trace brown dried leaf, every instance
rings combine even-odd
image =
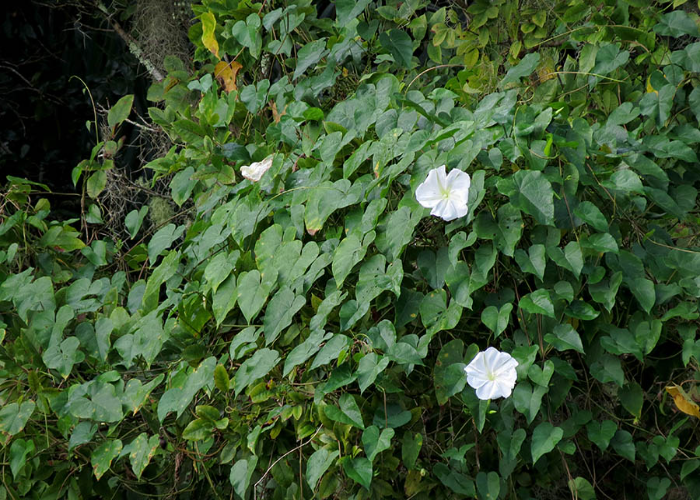
[[[214,75],[221,83],[227,93],[237,90],[236,80],[238,71],[242,68],[241,64],[235,61],[228,63],[224,61],[220,61],[215,68]]]

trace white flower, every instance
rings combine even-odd
[[[265,172],[272,166],[274,155],[271,155],[266,158],[260,162],[255,162],[248,166],[241,167],[241,173],[243,177],[253,182],[258,182],[262,177]]]
[[[468,384],[475,389],[477,397],[482,400],[487,400],[510,396],[515,385],[517,376],[516,369],[518,363],[510,354],[499,351],[493,347],[489,347],[486,351],[479,352],[465,369]]]
[[[440,217],[446,221],[450,221],[465,216],[468,210],[467,205],[470,177],[467,173],[457,169],[451,170],[447,176],[444,165],[430,171],[427,178],[416,190],[416,199],[423,206],[431,209],[431,215]]]

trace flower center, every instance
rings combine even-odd
[[[446,188],[441,186],[440,189],[441,195],[443,200],[448,200],[450,196],[450,192],[449,189]]]
[[[494,372],[490,370],[486,370],[486,375],[489,381],[494,381],[496,380],[496,376]]]

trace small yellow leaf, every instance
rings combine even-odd
[[[666,390],[672,397],[677,408],[683,413],[700,418],[700,408],[687,394],[680,386],[674,384],[671,386],[666,386]]]
[[[205,47],[209,50],[218,58],[219,56],[219,46],[215,36],[216,20],[214,15],[212,12],[208,12],[201,15],[202,26],[203,32],[202,37],[202,41]]]
[[[651,93],[653,92],[658,94],[658,92],[656,89],[655,90],[651,84],[650,77],[647,78],[646,87],[646,91],[647,93]]]
[[[238,71],[242,68],[241,64],[235,61],[228,63],[221,61],[215,66],[214,77],[221,81],[227,93],[237,90],[236,79]]]

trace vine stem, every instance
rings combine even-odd
[[[290,450],[280,457],[268,467],[264,474],[261,477],[254,485],[254,498],[257,499],[257,488],[260,484],[270,472],[273,467],[282,460],[289,455],[301,449],[312,441],[315,437],[320,431],[324,427],[321,424],[307,441],[302,443],[296,447]],[[300,489],[302,486],[300,484]]]

